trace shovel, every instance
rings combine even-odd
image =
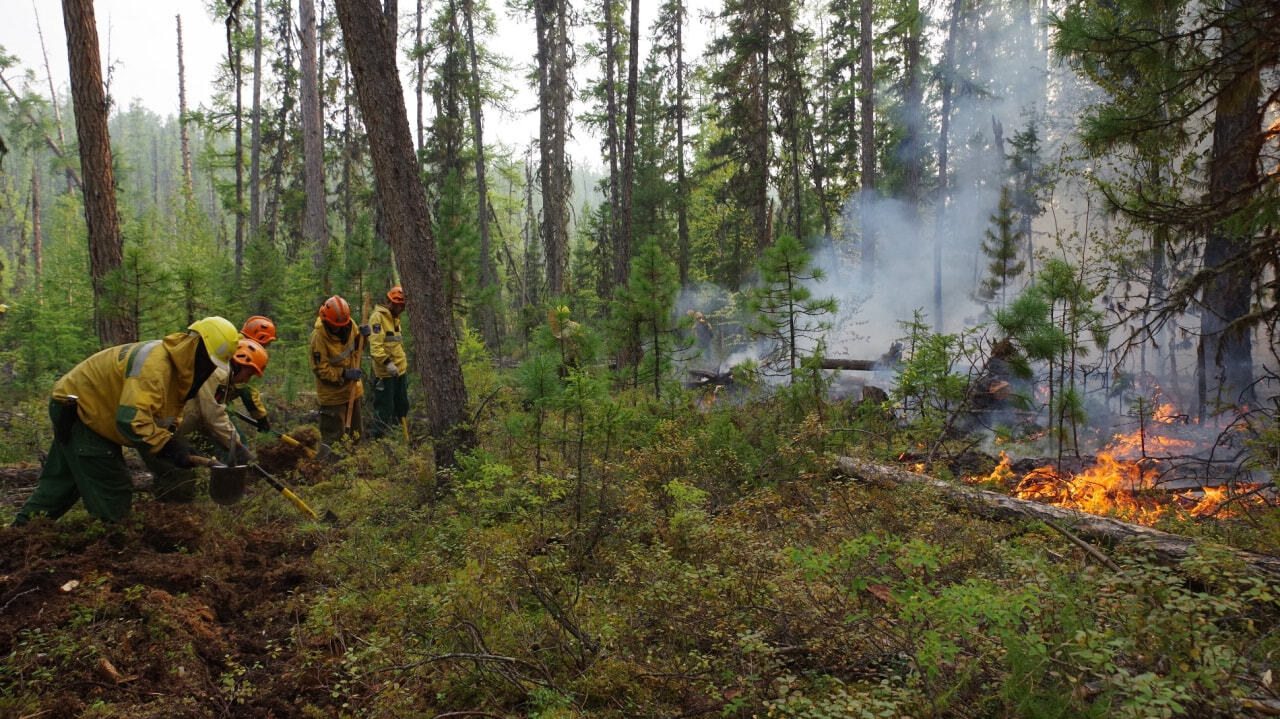
[[[275,435],[287,444],[291,446],[303,449],[309,459],[314,459],[317,454],[316,450],[291,436],[271,429],[270,433]],[[256,420],[238,411],[232,410],[232,414],[245,421],[256,425]],[[320,443],[320,447],[328,451],[332,451],[326,444]]]
[[[211,499],[215,502],[222,505],[231,505],[237,503],[243,496],[246,483],[247,465],[230,466],[213,459],[197,455],[193,455],[188,458],[192,463],[208,467],[210,472],[209,494]]]
[[[312,519],[317,521],[322,519],[329,523],[337,523],[338,517],[330,510],[326,510],[322,518],[300,498],[281,482],[269,473],[258,464],[254,463],[247,465],[262,475],[270,485],[278,491],[300,511]]]

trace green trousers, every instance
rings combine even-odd
[[[407,377],[403,374],[396,377],[377,378],[374,383],[373,398],[374,423],[371,435],[378,438],[388,432],[394,432],[400,426],[400,418],[407,416],[409,405],[407,389]]]
[[[347,411],[347,403],[333,405],[323,405],[319,406],[320,416],[320,427],[322,442],[331,446],[347,433],[344,428]],[[350,433],[357,442],[363,434],[363,426],[361,412],[362,400],[357,400],[353,405]]]
[[[132,498],[132,477],[125,463],[121,447],[95,433],[77,419],[71,426],[70,436],[64,441],[54,440],[35,489],[14,518],[13,525],[19,526],[27,523],[32,516],[43,515],[56,520],[73,507],[77,500],[82,500],[89,515],[108,522],[120,521],[130,513]],[[49,410],[54,426],[58,426],[62,412],[75,412],[76,408],[51,401]]]

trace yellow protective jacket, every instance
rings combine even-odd
[[[201,387],[196,397],[185,405],[178,434],[184,436],[200,431],[228,451],[241,442],[239,435],[226,412],[228,371],[220,368],[215,368],[214,372]],[[231,393],[236,391],[233,386]]]
[[[353,325],[347,342],[343,343],[340,338],[329,333],[325,328],[322,320],[317,317],[310,339],[310,349],[312,369],[316,379],[316,388],[318,403],[322,406],[345,404],[351,396],[353,382],[343,379],[343,370],[350,368],[360,368],[361,356],[356,350],[358,340],[360,336],[357,328]],[[359,399],[363,393],[363,387],[359,381],[355,381],[354,396]]]
[[[371,331],[369,338],[370,353],[373,360],[373,368],[376,376],[382,378],[389,376],[385,366],[389,361],[395,364],[401,376],[407,373],[407,359],[404,347],[400,319],[394,316],[387,307],[377,304],[369,320]]]
[[[201,337],[192,331],[167,335],[161,340],[125,344],[103,350],[85,359],[54,384],[53,399],[64,402],[70,394],[77,397],[78,416],[83,423],[99,435],[122,446],[131,446],[154,454],[167,443],[180,420],[184,403],[194,381],[196,352],[205,352]]]

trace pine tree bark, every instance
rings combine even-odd
[[[608,245],[614,256],[614,262],[607,270],[610,281],[606,284],[609,294],[605,299],[611,299],[617,286],[619,274],[617,258],[622,213],[621,204],[621,178],[619,164],[619,135],[617,123],[617,114],[616,50],[617,42],[615,33],[616,27],[614,16],[615,0],[603,0],[605,39],[604,55],[606,110],[606,152],[609,163],[609,201]]]
[[[181,16],[176,14],[178,72],[179,88],[179,118],[181,157],[184,183],[183,187],[184,197],[189,200],[193,193],[193,186],[189,134],[186,123],[187,109],[185,87],[185,71],[182,32]]]
[[[567,196],[570,186],[566,153],[570,97],[568,71],[569,32],[568,13],[568,0],[535,0],[534,6],[538,48],[537,52],[540,114],[539,146],[541,163],[539,173],[543,202],[541,233],[546,257],[546,280],[548,290],[553,297],[563,294],[566,288],[568,264],[568,225]]]
[[[638,89],[639,21],[639,0],[631,0],[628,46],[628,58],[623,155],[620,180],[620,214],[618,232],[615,238],[615,262],[614,281],[617,289],[625,289],[629,283],[630,267],[633,245],[634,200],[636,135],[636,120]],[[628,359],[637,359],[633,356]]]
[[[679,275],[681,287],[688,286],[691,253],[688,218],[689,190],[686,176],[685,157],[685,124],[686,112],[684,82],[685,69],[683,59],[684,46],[683,28],[687,11],[682,1],[680,1],[673,20],[676,61],[676,84],[675,115],[677,139],[677,218]]]
[[[261,97],[263,66],[262,58],[263,46],[262,23],[262,0],[255,0],[254,19],[254,74],[251,116],[250,145],[250,199],[249,226],[250,236],[256,240],[262,220],[261,197]]]
[[[1200,369],[1207,389],[1201,412],[1213,412],[1222,405],[1239,406],[1251,402],[1254,394],[1250,327],[1236,323],[1250,313],[1255,268],[1243,263],[1227,264],[1247,250],[1251,238],[1228,221],[1212,226],[1207,235],[1203,261],[1206,269],[1220,271],[1204,290],[1201,311],[1201,345],[1203,361]],[[1250,32],[1229,20],[1222,28],[1223,59],[1235,70],[1219,93],[1215,110],[1208,192],[1212,206],[1238,210],[1258,183],[1257,162],[1262,140],[1263,105],[1258,101],[1262,94],[1258,64],[1248,56],[1244,38]],[[1244,0],[1227,0],[1228,17],[1239,23],[1244,15]]]
[[[408,116],[388,25],[377,0],[337,0],[336,7],[355,83],[356,92],[367,133],[377,185],[389,237],[406,294],[413,299],[406,308],[419,345],[411,355],[412,367],[421,379],[425,391],[429,429],[436,442],[436,462],[442,466],[453,466],[456,452],[467,449],[475,440],[466,426],[467,397],[457,351],[450,310],[447,305],[425,193],[420,182]]]
[[[102,80],[98,36],[92,0],[63,0],[64,22],[67,41],[72,94],[83,175],[85,215],[87,224],[91,275],[95,298],[94,311],[97,334],[101,344],[107,346],[137,341],[137,327],[129,318],[110,310],[115,307],[106,286],[106,278],[122,265],[122,248],[108,125],[108,106]]]
[[[482,104],[482,86],[478,63],[478,54],[474,28],[476,11],[474,0],[464,0],[464,10],[470,74],[469,109],[475,142],[475,176],[477,200],[480,263],[479,274],[480,291],[483,298],[480,313],[481,332],[487,349],[495,356],[500,348],[500,334],[497,322],[496,308],[501,306],[501,288],[499,284],[491,244],[489,218],[490,205],[488,200]]]
[[[323,159],[323,121],[320,104],[317,26],[313,0],[299,0],[300,41],[301,47],[299,72],[303,137],[305,204],[303,227],[304,239],[312,244],[314,265],[318,270],[324,267],[327,250],[328,238],[325,212],[326,200]],[[328,277],[326,276],[325,292],[328,293]]]
[[[43,249],[39,171],[38,165],[33,165],[31,186],[32,198],[32,233],[31,250],[34,275],[34,285],[37,290],[37,296],[42,285],[43,267]]]
[[[942,96],[938,151],[939,168],[935,209],[935,218],[933,238],[933,271],[934,323],[935,331],[942,334],[944,326],[943,303],[942,256],[943,233],[949,211],[950,194],[948,190],[949,131],[955,62],[954,51],[959,18],[963,6],[961,0],[953,0],[940,73]]]
[[[860,0],[859,46],[860,50],[860,167],[861,243],[861,264],[864,281],[873,283],[876,276],[877,239],[869,217],[871,204],[874,199],[876,186],[874,128],[875,90],[874,86],[872,0]]]

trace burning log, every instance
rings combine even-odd
[[[994,492],[958,486],[920,474],[851,457],[841,457],[837,462],[842,473],[879,486],[926,486],[934,488],[946,503],[956,508],[985,518],[1006,521],[1038,520],[1066,524],[1076,534],[1093,539],[1116,543],[1139,542],[1162,561],[1177,562],[1186,558],[1199,541],[1130,523],[1008,496]],[[1239,550],[1231,551],[1256,572],[1273,580],[1280,580],[1280,558]]]

